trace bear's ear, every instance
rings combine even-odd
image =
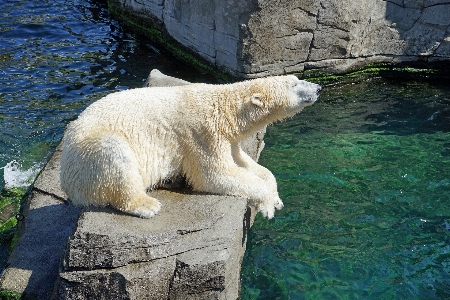
[[[263,97],[263,95],[259,93],[254,93],[256,94],[253,94],[251,98],[251,102],[255,105],[259,107],[263,107],[264,105],[262,101],[261,101]]]

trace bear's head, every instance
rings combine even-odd
[[[300,111],[305,107],[313,104],[317,100],[321,88],[319,85],[302,80],[299,80],[295,75],[289,75],[285,76],[277,76],[258,79],[254,80],[254,92],[252,95],[252,104],[260,108],[267,108],[268,112],[272,114],[279,110],[283,114],[282,118],[290,116]]]
[[[321,88],[319,85],[302,80],[293,75],[275,76],[251,80],[250,95],[247,99],[243,115],[248,114],[247,120],[251,120],[252,126],[246,126],[246,131],[269,124],[277,120],[281,120],[290,117],[299,112],[305,107],[311,105],[317,100]]]
[[[307,106],[312,105],[317,99],[319,95],[320,89],[321,91],[321,86],[313,83],[302,80],[299,80],[296,76],[290,75],[292,76],[285,76],[286,81],[289,86],[289,90],[293,97],[290,103],[290,107],[295,113]]]
[[[229,85],[217,86],[214,95],[213,99],[219,113],[215,114],[220,118],[216,121],[220,126],[222,132],[230,140],[240,140],[254,133],[254,132],[275,121],[284,119],[291,116],[300,111],[305,107],[313,104],[317,100],[321,87],[316,84],[300,80],[295,75],[288,75],[286,76],[275,76],[255,79],[241,82]],[[208,86],[208,92],[212,87]]]

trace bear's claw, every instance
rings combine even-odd
[[[154,216],[159,210],[159,208],[157,211],[142,207],[140,207],[135,210],[130,212],[130,214],[143,218],[150,218]]]
[[[135,201],[136,205],[134,209],[127,210],[127,212],[133,215],[138,216],[142,218],[150,218],[157,214],[159,212],[161,208],[161,203],[156,199],[148,196],[146,195],[141,196],[143,197],[138,197]]]
[[[258,207],[258,212],[260,212],[264,218],[268,219],[268,220],[273,218],[275,210],[273,206],[269,208],[265,207],[262,205]]]

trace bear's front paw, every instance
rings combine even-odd
[[[284,205],[281,199],[277,196],[277,197],[271,199],[274,199],[270,201],[266,201],[269,203],[263,203],[259,205],[257,205],[257,210],[267,219],[271,219],[274,217],[275,209],[279,210],[283,208],[285,206]]]
[[[272,219],[274,216],[275,211],[274,206],[270,205],[269,206],[265,205],[259,205],[261,206],[257,207],[258,212],[259,212],[267,219]]]
[[[249,205],[256,207],[257,212],[261,213],[264,217],[268,219],[272,219],[273,218],[275,213],[275,209],[279,210],[283,208],[284,206],[283,202],[282,201],[279,197],[277,193],[276,195],[272,195],[263,199],[259,200],[253,199],[249,199]]]
[[[281,199],[279,198],[277,198],[274,203],[274,207],[278,210],[281,210],[284,206],[284,205]]]

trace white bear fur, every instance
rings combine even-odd
[[[195,191],[246,197],[267,218],[273,218],[275,209],[280,209],[284,206],[278,195],[276,180],[270,171],[256,163],[239,147],[239,141],[268,124],[293,115],[314,102],[317,98],[320,87],[291,75],[264,78],[224,85],[193,84],[184,86],[141,88],[112,93],[90,105],[66,130],[63,145],[61,164],[61,186],[73,203],[79,205],[108,205],[125,212],[144,218],[152,217],[161,209],[160,202],[146,193],[147,189],[157,187],[162,180],[182,174]]]

